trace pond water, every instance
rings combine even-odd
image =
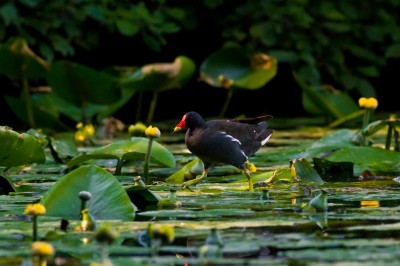
[[[400,261],[400,184],[393,180],[358,181],[348,182],[327,182],[321,186],[309,186],[297,183],[280,182],[266,187],[267,193],[258,188],[253,192],[246,191],[247,182],[244,176],[229,167],[223,166],[211,169],[207,180],[188,190],[177,190],[176,195],[181,207],[165,207],[150,206],[137,212],[134,221],[105,220],[96,222],[110,224],[112,229],[118,233],[118,239],[107,249],[112,265],[361,265],[397,265]],[[63,175],[63,168],[50,164],[43,168],[28,168],[11,173],[10,178],[20,190],[0,196],[0,265],[31,265],[32,220],[23,214],[27,204],[38,201],[51,185]],[[94,239],[94,232],[82,232],[74,230],[80,224],[80,220],[68,220],[67,231],[60,230],[61,218],[45,216],[39,217],[39,238],[53,244],[56,254],[48,260],[48,265],[89,265],[101,260],[101,247]],[[141,239],[149,223],[172,225],[175,235],[173,242],[161,245],[155,252],[142,244]],[[322,190],[327,192],[327,210],[319,212],[305,208]],[[288,135],[279,135],[283,137],[272,140],[271,146],[260,151],[260,153],[279,147],[288,138],[288,145],[297,145]],[[166,142],[179,160],[188,155],[180,143]],[[166,184],[149,186],[150,191],[166,198],[170,192]],[[153,169],[162,179],[180,168],[175,169]],[[118,177],[122,185],[128,185],[134,173]],[[273,170],[278,165],[266,164],[258,169],[267,172]]]

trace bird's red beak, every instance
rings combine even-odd
[[[185,125],[186,115],[184,115],[182,119],[176,126],[174,129],[174,132],[178,131],[184,128],[185,128],[186,124]]]

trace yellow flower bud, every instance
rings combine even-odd
[[[95,238],[98,242],[110,244],[114,242],[117,237],[118,239],[118,234],[116,231],[112,230],[111,226],[108,224],[104,224],[100,225],[95,234]]]
[[[149,224],[147,229],[147,233],[150,238],[157,239],[161,239],[163,242],[168,243],[172,243],[174,239],[175,235],[175,232],[173,226],[169,225],[151,224]]]
[[[42,241],[37,241],[32,243],[32,254],[35,255],[43,257],[51,256],[54,254],[54,250],[53,246],[49,243]]]
[[[83,132],[84,130],[84,135],[85,133],[86,137],[90,137],[94,135],[95,133],[95,129],[93,125],[91,124],[89,124],[85,126]]]
[[[145,131],[145,135],[148,137],[155,138],[159,138],[161,134],[160,130],[156,127],[152,127],[151,124]]]
[[[43,215],[46,213],[46,209],[45,208],[42,204],[38,203],[34,203],[36,204],[30,204],[26,207],[25,212],[26,215],[34,216]]]
[[[374,110],[375,109],[378,107],[378,103],[377,99],[373,98],[374,97],[369,98],[361,97],[359,100],[359,105],[361,108],[370,109]]]
[[[84,142],[86,138],[84,133],[81,131],[77,131],[74,136],[76,142],[80,143]]]
[[[143,136],[145,132],[146,128],[146,127],[143,123],[139,122],[137,122],[137,123],[128,127],[128,132],[130,135],[131,136]]]

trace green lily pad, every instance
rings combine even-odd
[[[165,179],[165,182],[173,184],[181,184],[186,181],[185,180],[185,176],[189,173],[199,174],[198,173],[198,169],[201,168],[200,175],[203,168],[203,163],[197,158],[188,163],[181,169]]]
[[[136,91],[155,91],[159,92],[171,89],[184,87],[182,86],[187,83],[193,75],[196,67],[194,62],[189,58],[185,56],[179,56],[171,63],[154,63],[143,66],[131,75],[121,78],[120,85],[125,88],[130,88]]]
[[[259,89],[272,79],[277,74],[277,60],[269,55],[262,53],[257,53],[248,49],[235,47],[231,47],[222,49],[211,55],[201,64],[200,69],[201,80],[212,86],[237,89]]]
[[[149,139],[140,137],[132,137],[132,140],[124,140],[116,141],[107,145],[93,150],[87,153],[79,155],[75,157],[68,162],[68,167],[72,167],[91,159],[106,159],[129,160],[144,160],[145,155],[147,150]],[[151,148],[150,161],[160,164],[160,165],[173,168],[176,164],[175,158],[171,152],[166,148],[162,145],[155,141],[154,140]]]
[[[48,76],[48,82],[56,94],[62,98],[75,105],[80,107],[87,103],[108,104],[118,101],[121,96],[121,91],[116,85],[116,80],[111,76],[105,73],[103,73],[89,67],[68,61],[57,61],[52,64],[50,73]]]
[[[133,220],[135,216],[135,212],[137,208],[130,200],[125,190],[116,178],[111,174],[99,167],[92,165],[83,166],[74,170],[60,178],[43,196],[41,202],[46,208],[46,215],[51,216],[62,217],[65,219],[79,219],[81,202],[78,195],[82,191],[86,191],[90,192],[92,196],[87,203],[87,207],[94,219],[108,219]]]
[[[20,79],[22,78],[21,74],[22,74],[21,70],[23,65],[24,73],[28,78],[37,79],[46,77],[47,73],[48,73],[49,63],[44,60],[34,53],[28,45],[27,41],[22,38],[17,38],[13,38],[6,44],[0,46],[0,62],[3,62],[0,66],[0,73],[12,77],[16,77]]]
[[[158,202],[162,199],[162,197],[154,192],[145,187],[134,185],[135,186],[130,186],[125,188],[126,191],[131,201],[132,202],[137,206],[139,210],[144,210],[149,206],[156,206]]]
[[[366,168],[362,170],[368,169],[392,173],[400,173],[399,166],[400,157],[400,153],[396,151],[392,151],[374,147],[364,147],[350,146],[348,147],[344,147],[334,152],[326,157],[325,159],[336,162],[352,162],[360,167],[361,166]],[[360,175],[360,170],[356,171],[355,169],[355,175]]]
[[[319,185],[324,183],[324,182],[317,172],[306,159],[302,158],[298,159],[297,159],[292,162],[292,167],[296,168],[295,169],[297,179],[298,178],[303,182],[312,182]]]
[[[34,163],[44,163],[46,159],[43,148],[40,142],[33,136],[29,134],[25,133],[20,134],[14,131],[8,127],[0,126],[0,143],[3,143],[0,146],[0,165],[8,167],[24,165]]]
[[[162,218],[187,218],[185,219],[204,218],[231,217],[240,216],[240,217],[247,216],[255,216],[255,212],[250,210],[240,209],[228,208],[230,209],[221,209],[203,210],[199,211],[181,210],[164,210],[152,211],[142,212],[137,215],[148,216]]]
[[[305,109],[310,113],[316,115],[323,115],[328,117],[339,118],[346,116],[350,114],[354,113],[360,109],[349,94],[338,90],[336,90],[332,87],[327,88],[320,86],[311,86],[305,83],[298,74],[294,72],[293,74],[295,79],[300,86],[302,90],[303,94],[303,105]]]

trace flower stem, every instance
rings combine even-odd
[[[389,123],[388,128],[387,134],[386,138],[385,149],[388,150],[390,149],[391,141],[393,130],[394,130],[393,125],[392,123]]]
[[[149,140],[146,154],[145,158],[144,167],[144,177],[146,184],[149,184],[148,176],[149,168],[149,162],[151,151],[152,144],[153,138],[151,137],[149,137]]]
[[[33,237],[32,235],[33,241],[35,241],[37,240],[37,216],[35,215],[32,216],[33,222]]]

